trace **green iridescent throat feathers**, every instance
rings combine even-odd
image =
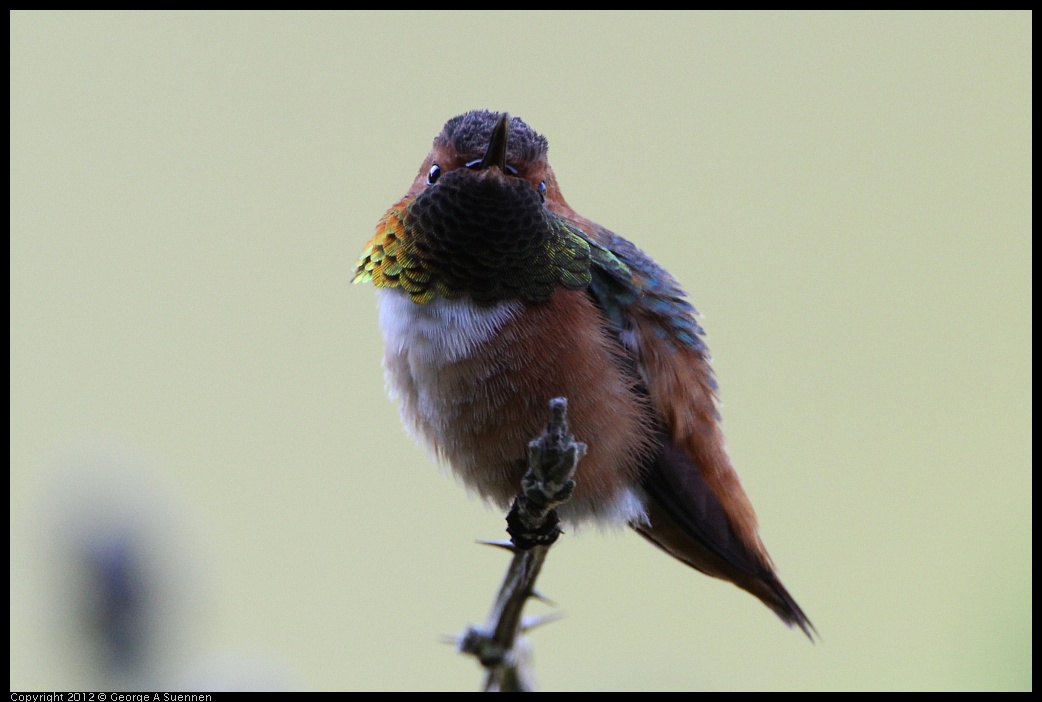
[[[584,289],[592,284],[592,267],[622,282],[630,279],[629,269],[612,252],[590,239],[573,225],[548,211],[535,191],[523,180],[486,177],[464,169],[445,174],[435,187],[429,187],[415,197],[402,200],[385,215],[359,261],[353,282],[370,282],[379,287],[401,287],[415,303],[426,303],[438,296],[454,299],[466,295],[478,304],[494,304],[508,299],[535,303],[548,300],[556,287]]]

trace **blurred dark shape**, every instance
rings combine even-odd
[[[83,553],[84,603],[82,614],[88,637],[98,649],[101,664],[112,677],[125,677],[140,669],[148,657],[148,612],[153,596],[145,570],[146,564],[139,553],[140,545],[136,543],[131,532],[100,535],[85,544]]]
[[[12,583],[22,578],[29,588],[12,588],[12,611],[20,607],[39,613],[33,625],[47,634],[45,689],[128,691],[287,690],[294,679],[286,662],[261,648],[243,654],[214,648],[209,638],[212,578],[221,565],[210,551],[213,545],[204,528],[205,519],[176,483],[177,473],[160,470],[151,459],[117,441],[84,441],[60,452],[39,482],[35,508],[42,523],[23,550],[33,555],[31,572],[12,569]],[[14,598],[14,591],[31,592],[40,602]]]

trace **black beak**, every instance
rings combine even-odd
[[[505,172],[507,147],[509,131],[509,114],[503,113],[497,121],[491,133],[490,140],[483,157],[476,167],[477,170],[483,170],[493,166],[498,166],[501,171]]]

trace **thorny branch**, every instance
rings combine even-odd
[[[459,652],[476,656],[486,670],[485,691],[529,691],[533,689],[528,662],[529,647],[523,632],[556,617],[522,620],[522,610],[529,597],[538,596],[533,586],[549,550],[561,532],[556,508],[569,500],[575,485],[573,478],[578,461],[586,454],[586,445],[575,441],[568,429],[566,397],[550,400],[551,420],[542,435],[529,443],[527,471],[522,480],[522,487],[507,517],[508,531],[512,542],[495,543],[513,552],[513,557],[484,628],[472,626],[458,639]]]

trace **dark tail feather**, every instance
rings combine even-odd
[[[772,571],[762,567],[755,568],[747,561],[741,565],[725,561],[697,540],[686,533],[667,517],[657,505],[649,503],[649,524],[631,524],[632,528],[649,541],[679,560],[705,574],[731,582],[755,596],[771,609],[787,626],[799,628],[813,642],[818,635],[814,626],[795,600]]]
[[[698,470],[687,457],[668,443],[650,468],[642,483],[647,495],[648,522],[630,524],[642,536],[677,559],[708,575],[729,581],[760,599],[790,627],[799,627],[813,643],[817,633],[809,619],[777,577],[770,563],[740,541],[731,528],[720,502],[702,479]]]

